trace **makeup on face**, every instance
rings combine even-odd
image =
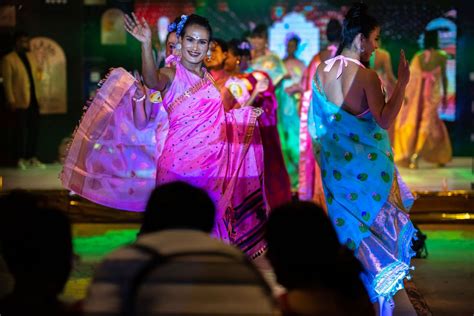
[[[208,31],[204,28],[200,26],[196,25],[192,25],[186,28],[185,33],[181,39],[182,46],[181,50],[182,58],[192,63],[199,63],[203,61],[206,56],[207,52],[209,48],[209,35]]]

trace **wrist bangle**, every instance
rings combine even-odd
[[[144,100],[146,96],[145,93],[143,96],[137,99],[138,98],[132,97],[132,99],[136,102],[140,102]]]

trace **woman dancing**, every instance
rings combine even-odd
[[[393,157],[386,129],[393,123],[402,103],[406,86],[410,75],[408,65],[402,50],[398,72],[398,81],[390,99],[386,103],[376,71],[365,68],[362,62],[368,62],[369,57],[377,47],[377,39],[380,33],[380,27],[376,20],[366,13],[367,7],[362,4],[356,4],[350,9],[345,18],[343,28],[343,38],[336,57],[326,61],[318,67],[314,81],[312,102],[309,112],[309,130],[313,140],[313,147],[321,169],[323,186],[329,216],[335,227],[340,241],[353,251],[365,268],[362,278],[372,302],[378,302],[381,314],[390,315],[394,306],[392,298],[397,291],[403,288],[403,279],[408,275],[410,268],[410,260],[413,254],[410,244],[415,230],[407,214],[407,210],[413,202],[413,198],[399,176],[393,161]]]
[[[110,75],[125,78],[116,86],[106,86],[113,98],[103,101],[105,95],[99,94],[85,115],[74,138],[63,172],[62,181],[66,187],[87,198],[106,205],[123,209],[142,211],[150,191],[143,181],[142,168],[150,169],[152,163],[156,168],[155,181],[157,185],[178,180],[184,181],[207,190],[215,202],[218,210],[213,234],[224,241],[236,245],[251,257],[256,257],[264,251],[263,228],[268,211],[263,192],[263,154],[256,121],[262,111],[251,106],[226,112],[219,92],[210,74],[201,65],[208,52],[212,30],[207,20],[199,15],[181,16],[177,27],[178,43],[176,49],[180,51],[180,59],[171,67],[166,67],[149,73],[154,84],[151,88],[162,92],[163,98],[162,104],[168,113],[169,128],[161,155],[141,162],[141,155],[136,155],[134,165],[125,165],[123,157],[127,156],[127,146],[114,146],[121,131],[123,121],[114,117],[114,111],[126,111],[122,118],[132,120],[138,128],[146,130],[150,116],[150,103],[143,85],[132,77],[123,74],[123,69]],[[150,28],[143,18],[141,22],[135,16],[126,20],[126,29],[142,43],[144,62],[152,61],[151,38],[145,30]],[[130,98],[134,101],[131,108],[124,107]],[[136,138],[143,143],[147,142],[137,134]],[[112,116],[114,124],[108,124]]]

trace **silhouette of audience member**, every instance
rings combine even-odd
[[[142,227],[136,243],[118,250],[107,256],[97,270],[84,304],[84,315],[268,315],[272,315],[276,309],[270,289],[254,266],[240,250],[210,237],[215,217],[215,206],[206,192],[183,182],[172,182],[156,188],[151,195],[144,214]]]
[[[69,277],[72,266],[73,256],[71,227],[68,217],[64,214],[57,210],[38,206],[39,200],[32,194],[22,191],[14,191],[0,199],[0,251],[8,269],[14,280],[13,291],[0,300],[0,315],[73,315],[72,309],[58,299]]]
[[[367,293],[360,279],[361,265],[349,250],[340,244],[336,233],[328,217],[320,207],[310,202],[294,202],[277,208],[270,214],[266,235],[268,246],[267,256],[275,272],[277,281],[286,288],[287,292],[280,297],[280,305],[283,315],[376,315]]]

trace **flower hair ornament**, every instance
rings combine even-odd
[[[170,24],[169,24],[167,29],[168,33],[176,32],[176,30],[177,26],[175,22],[174,22]]]
[[[189,16],[183,15],[182,14],[180,22],[177,24],[176,28],[176,32],[178,36],[181,36],[181,34],[183,30],[185,24]]]
[[[251,50],[251,46],[248,42],[242,41],[244,42],[241,42],[238,46],[239,49],[242,50]]]

